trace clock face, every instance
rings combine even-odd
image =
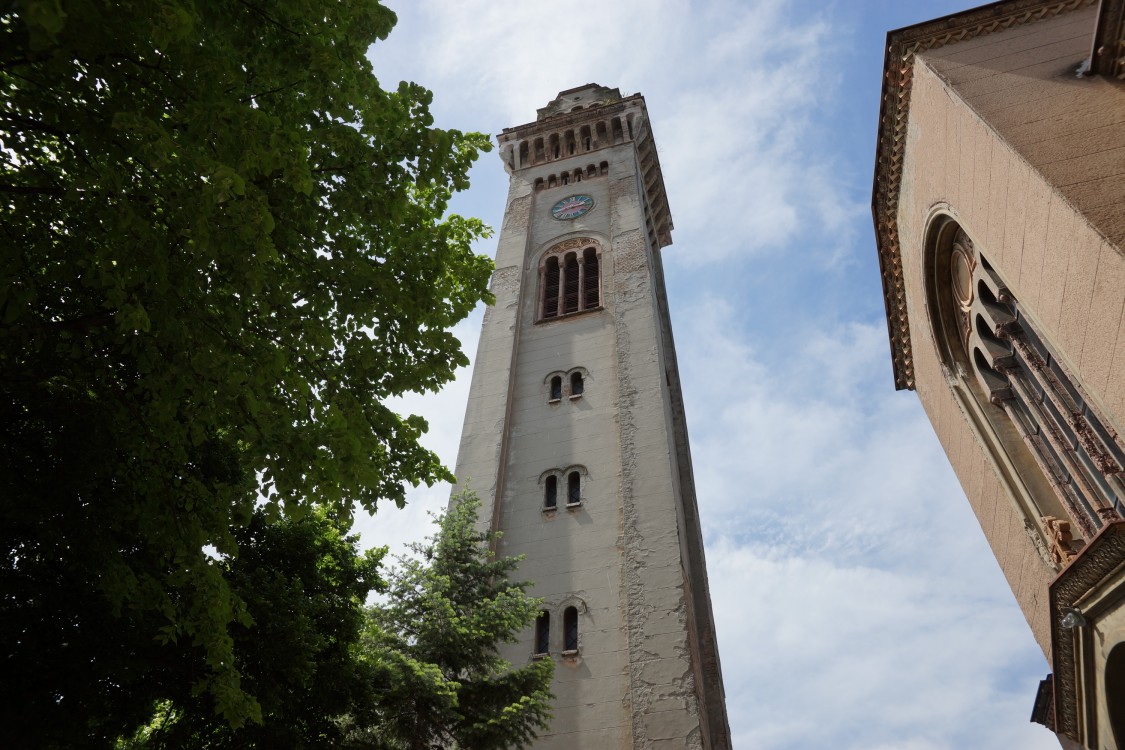
[[[586,214],[593,209],[595,203],[593,197],[586,195],[575,195],[566,197],[558,201],[551,209],[551,213],[554,218],[560,220],[570,220],[578,218]]]

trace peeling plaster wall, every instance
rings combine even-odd
[[[481,494],[486,516],[503,534],[498,553],[525,556],[517,575],[535,582],[531,594],[543,597],[552,616],[550,652],[556,664],[554,721],[535,748],[729,748],[729,741],[693,491],[683,491],[692,480],[674,358],[665,359],[671,340],[657,251],[647,243],[635,145],[627,141],[611,148],[514,171],[492,287],[498,301],[485,315],[457,467],[458,480]],[[591,237],[602,243],[602,311],[537,323],[539,255],[558,242],[573,237]],[[585,468],[581,507],[543,512],[543,472],[577,465]],[[582,398],[548,404],[548,373],[584,367],[588,373]],[[537,192],[530,190],[536,179],[589,163],[609,161],[608,175]],[[577,193],[592,195],[597,207],[581,219],[559,223],[548,214],[555,200]],[[579,612],[579,655],[562,657],[562,611],[575,604]],[[532,632],[502,652],[517,666],[532,659]],[[700,714],[700,700],[708,705],[709,724]],[[701,600],[707,604],[704,618],[696,621]]]

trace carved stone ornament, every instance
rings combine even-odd
[[[1074,557],[1070,564],[1049,586],[1049,596],[1056,730],[1076,741],[1082,742],[1079,715],[1079,665],[1076,661],[1076,649],[1077,629],[1064,628],[1062,622],[1067,610],[1073,609],[1089,592],[1100,586],[1110,577],[1121,574],[1121,567],[1125,560],[1125,521],[1117,521],[1106,525],[1088,545]]]
[[[572,249],[584,248],[592,246],[596,248],[600,248],[600,244],[596,239],[585,237],[579,237],[566,240],[551,247],[548,254],[566,251]]]
[[[1073,539],[1069,522],[1052,516],[1046,516],[1041,519],[1047,536],[1048,548],[1052,561],[1057,569],[1066,566],[1074,557],[1076,553],[1072,549]]]

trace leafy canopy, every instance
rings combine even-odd
[[[383,550],[359,554],[355,536],[346,536],[341,520],[319,510],[298,519],[267,524],[259,512],[250,526],[237,532],[243,553],[224,567],[224,576],[245,601],[257,625],[233,630],[242,676],[262,706],[262,723],[234,728],[214,714],[204,697],[193,695],[178,674],[167,674],[165,685],[152,696],[156,716],[120,746],[119,750],[290,748],[342,748],[346,750],[497,750],[527,746],[548,720],[553,663],[546,659],[515,669],[497,654],[499,644],[512,641],[533,622],[541,602],[526,595],[526,583],[511,580],[518,558],[493,559],[487,535],[475,531],[479,502],[469,494],[455,499],[430,544],[414,546],[417,557],[403,558],[380,579],[378,569]],[[364,609],[363,600],[373,588],[384,594],[379,603]],[[189,671],[195,662],[189,657],[178,668]]]
[[[488,139],[433,127],[429,91],[410,83],[385,91],[373,75],[366,50],[390,32],[396,17],[376,1],[16,0],[0,9],[0,424],[0,632],[7,651],[0,703],[15,719],[33,715],[41,723],[88,720],[88,737],[132,723],[152,649],[171,643],[203,649],[203,665],[191,674],[194,693],[207,696],[230,725],[261,719],[262,705],[243,686],[231,628],[254,620],[222,571],[221,561],[238,554],[238,530],[250,523],[259,493],[268,495],[264,523],[320,505],[346,520],[354,501],[373,512],[381,499],[403,503],[403,483],[433,482],[449,474],[417,441],[427,426],[419,417],[399,417],[384,404],[388,396],[440,387],[466,359],[447,329],[486,297],[490,262],[469,249],[486,230],[480,222],[445,214],[451,192],[467,187],[467,170]],[[102,653],[97,633],[120,646]]]

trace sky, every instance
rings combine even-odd
[[[976,3],[873,0],[611,0],[585,4],[514,0],[387,0],[400,19],[390,38],[369,53],[385,89],[411,79],[433,90],[437,125],[492,133],[534,120],[536,110],[565,89],[593,82],[645,95],[676,229],[663,257],[688,421],[718,640],[734,746],[742,750],[964,750],[1057,749],[1054,734],[1028,721],[1038,682],[1049,672],[914,393],[894,390],[870,205],[885,32],[971,7]],[[445,507],[449,487],[412,490],[405,510],[389,507],[357,522],[366,545],[389,544],[394,552],[432,532],[427,514]],[[402,399],[396,407],[430,421],[425,443],[453,467],[468,393],[470,369],[439,393]],[[500,228],[508,178],[494,151],[473,167],[471,189],[454,199],[454,209]],[[471,358],[476,348],[483,310],[454,329]],[[496,239],[480,242],[478,252],[493,256]]]

